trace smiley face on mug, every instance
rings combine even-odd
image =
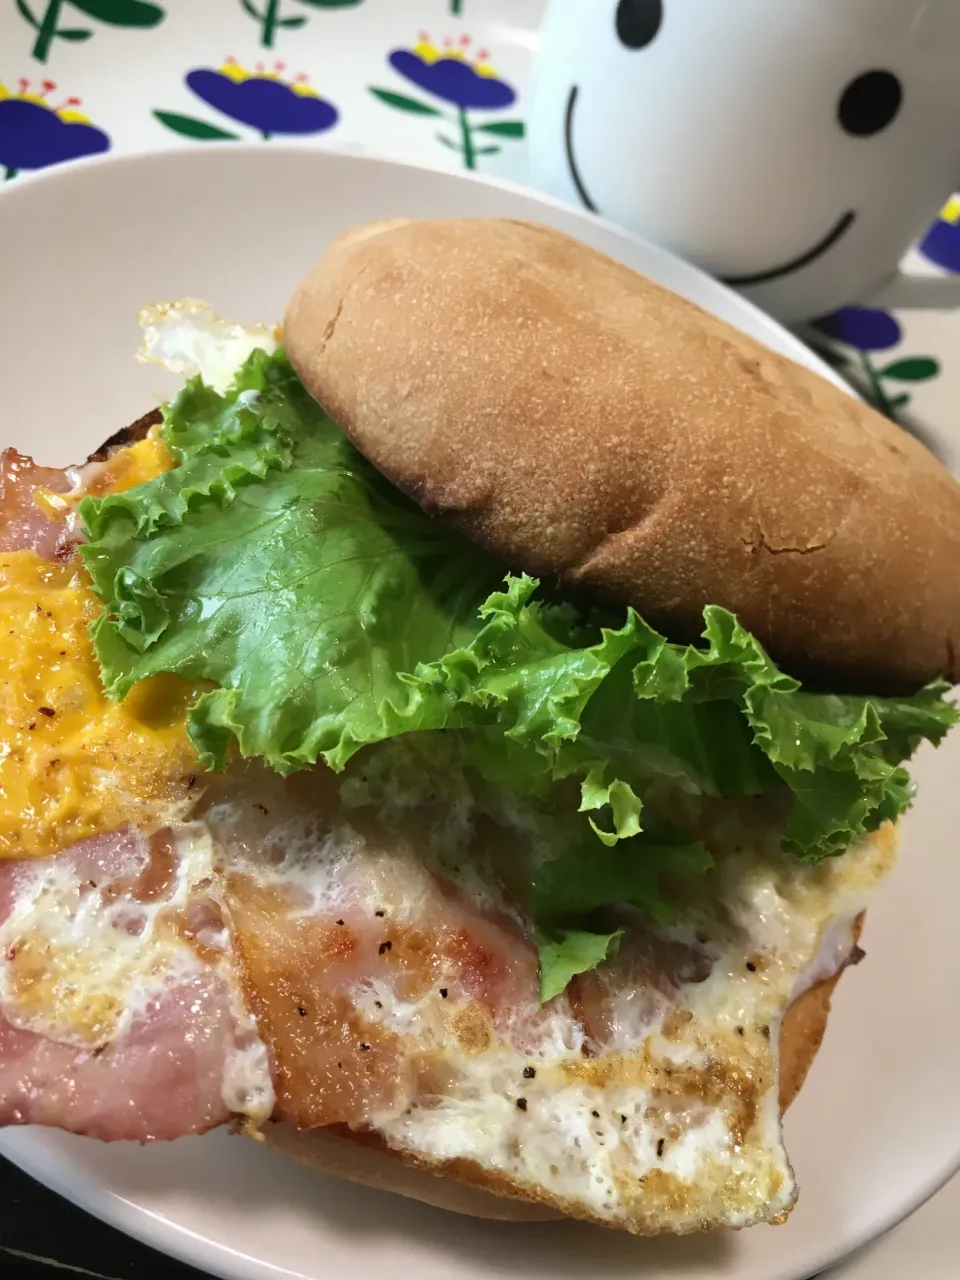
[[[814,315],[858,296],[872,270],[895,270],[901,251],[924,227],[960,175],[960,85],[951,65],[960,55],[960,6],[953,0],[758,0],[606,0],[588,5],[579,0],[552,0],[536,70],[530,138],[534,180],[552,192],[629,227],[691,259],[790,319]]]

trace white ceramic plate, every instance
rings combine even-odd
[[[310,1173],[253,1144],[222,1133],[146,1149],[105,1145],[41,1131],[6,1132],[0,1150],[43,1181],[108,1221],[170,1253],[231,1280],[338,1277],[375,1280],[462,1280],[624,1276],[656,1271],[679,1280],[803,1280],[890,1226],[931,1194],[960,1164],[960,949],[955,946],[955,904],[960,896],[960,863],[953,847],[960,824],[960,734],[946,750],[923,752],[916,766],[922,799],[908,820],[900,868],[870,913],[865,941],[870,957],[842,981],[824,1049],[785,1127],[802,1194],[787,1226],[694,1238],[645,1241],[572,1223],[530,1226],[474,1222]],[[134,364],[138,305],[193,293],[240,320],[275,319],[295,281],[317,259],[328,237],[355,222],[391,215],[509,215],[549,222],[629,263],[789,355],[815,366],[808,352],[768,319],[696,270],[602,222],[505,185],[351,156],[274,147],[249,150],[233,145],[80,164],[17,184],[0,197],[0,380],[4,440],[51,462],[73,461],[171,390],[160,374]]]

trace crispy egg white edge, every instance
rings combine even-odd
[[[223,319],[206,303],[196,299],[189,298],[143,307],[138,316],[143,338],[138,357],[142,362],[157,364],[174,373],[188,378],[200,374],[205,383],[222,393],[232,381],[236,372],[254,350],[259,349],[272,353],[279,345],[280,328],[261,325],[249,327]]]

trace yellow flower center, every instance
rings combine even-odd
[[[284,85],[297,95],[303,97],[316,98],[320,96],[314,88],[308,84],[305,77],[297,77],[291,80],[280,73],[285,69],[283,64],[277,64],[272,68],[258,66],[252,70],[244,67],[234,61],[226,61],[218,68],[218,72],[237,84],[256,79],[273,81]]]
[[[458,61],[470,66],[477,75],[489,78],[496,78],[497,74],[495,70],[486,60],[485,56],[475,59],[469,58],[464,48],[451,46],[439,48],[429,40],[421,39],[413,48],[413,52],[429,65],[445,60]]]
[[[0,101],[11,99],[27,102],[56,114],[64,123],[73,123],[92,124],[90,118],[82,112],[76,109],[79,104],[78,100],[70,98],[64,103],[59,106],[53,106],[46,99],[47,88],[43,93],[32,92],[26,84],[15,94],[0,81]]]

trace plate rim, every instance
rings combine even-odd
[[[848,382],[793,331],[737,291],[696,264],[605,217],[516,181],[474,171],[451,171],[436,164],[365,153],[348,145],[305,147],[272,140],[267,153],[261,144],[244,140],[235,142],[206,141],[201,150],[194,146],[158,146],[131,153],[109,152],[80,158],[70,162],[21,173],[13,183],[0,186],[0,212],[10,202],[23,198],[17,193],[41,186],[70,183],[74,176],[91,170],[138,167],[174,159],[246,155],[250,157],[287,157],[310,163],[330,156],[346,159],[360,166],[387,167],[396,171],[437,176],[470,185],[479,185],[526,198],[570,216],[588,226],[596,226],[658,258],[672,262],[705,284],[707,289],[735,300],[737,307],[753,318],[758,328],[775,335],[791,349],[790,357],[856,398],[861,398]]]
[[[57,1151],[43,1140],[49,1136],[56,1140],[56,1130],[41,1130],[33,1135],[29,1126],[16,1131],[30,1140],[30,1151],[11,1150],[6,1133],[0,1129],[0,1153],[23,1172],[85,1212],[158,1252],[224,1280],[274,1280],[278,1277],[301,1280],[304,1273],[233,1250],[178,1223],[93,1181],[87,1184],[60,1173]],[[770,1272],[770,1280],[812,1280],[876,1245],[932,1199],[960,1170],[960,1152],[924,1186],[906,1207],[864,1227],[849,1247],[826,1251],[801,1271]]]

